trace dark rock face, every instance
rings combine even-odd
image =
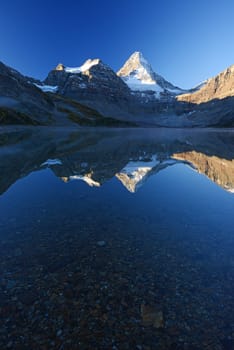
[[[116,75],[114,71],[100,60],[89,60],[89,62],[96,62],[90,68],[80,71],[74,73],[68,70],[61,64],[58,65],[55,70],[52,70],[49,74],[44,83],[50,85],[58,86],[58,93],[63,96],[68,97],[94,108],[108,116],[123,114],[127,113],[130,104],[133,100],[130,90],[126,84]]]
[[[54,104],[46,94],[44,94],[25,77],[15,70],[7,66],[0,62],[0,108],[4,107],[4,111],[9,110],[13,113],[13,111],[24,114],[32,118],[32,123],[50,123],[52,120],[52,112],[54,108]]]

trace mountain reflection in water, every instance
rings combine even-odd
[[[206,176],[227,191],[234,192],[234,140],[232,131],[206,130],[184,130],[146,129],[130,130],[124,129],[100,130],[86,129],[77,131],[73,129],[64,130],[43,128],[29,129],[8,129],[0,134],[0,194],[4,193],[16,181],[32,172],[49,167],[55,175],[65,182],[73,180],[83,180],[90,186],[99,187],[115,176],[129,192],[134,193],[145,183],[150,176],[158,173],[169,167],[179,163],[187,164]]]
[[[117,350],[202,350],[231,350],[234,346],[234,273],[233,197],[234,179],[234,144],[233,131],[218,130],[106,129],[18,128],[0,128],[0,349]]]

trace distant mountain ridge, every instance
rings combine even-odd
[[[209,79],[195,88],[185,91],[169,82],[160,75],[154,72],[150,64],[140,51],[133,53],[117,73],[99,58],[86,60],[82,65],[75,67],[66,67],[63,63],[59,63],[55,68],[50,71],[44,82],[25,76],[0,62],[0,124],[16,123],[39,125],[65,125],[74,123],[84,126],[97,126],[101,125],[112,126],[137,126],[192,127],[234,127],[234,65],[228,68],[213,78]]]
[[[192,103],[202,103],[210,101],[214,99],[225,99],[223,98],[234,96],[234,64],[216,76],[207,80],[198,90],[192,93],[185,94],[177,97],[179,101],[184,101]]]

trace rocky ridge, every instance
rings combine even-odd
[[[183,94],[177,97],[177,100],[180,101],[198,104],[208,102],[215,99],[223,99],[227,97],[231,97],[234,96],[234,64],[228,68],[214,77],[207,80],[203,86],[199,89],[193,93]]]
[[[107,116],[120,115],[127,114],[128,106],[132,99],[130,90],[126,84],[115,73],[109,66],[105,64],[99,59],[90,60],[89,58],[82,66],[73,68],[66,67],[62,64],[60,64],[50,72],[44,83],[45,84],[58,87],[57,93],[61,95],[78,101],[90,107],[95,108],[101,113],[103,113]]]

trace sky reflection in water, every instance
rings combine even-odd
[[[71,130],[39,130],[32,132],[28,130],[10,134],[1,141],[0,156],[1,175],[0,179],[1,241],[1,297],[0,307],[3,312],[3,326],[5,333],[0,334],[0,344],[5,344],[13,339],[13,343],[35,347],[39,338],[45,346],[63,347],[108,349],[112,346],[122,349],[156,347],[167,349],[177,345],[184,349],[187,343],[195,349],[206,346],[209,338],[211,348],[217,346],[224,350],[233,345],[233,268],[234,264],[233,253],[234,196],[231,192],[234,187],[233,133],[216,131],[124,130],[77,131]],[[34,317],[37,328],[31,325]],[[23,313],[25,322],[19,323]],[[42,165],[49,159],[55,161]],[[46,332],[39,331],[46,328]]]

